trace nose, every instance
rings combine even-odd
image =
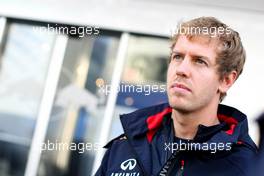
[[[177,76],[186,77],[186,78],[190,77],[190,68],[191,70],[190,66],[191,68],[190,58],[188,56],[184,56],[186,57],[177,65],[176,70],[176,74]]]

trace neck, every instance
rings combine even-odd
[[[215,125],[220,123],[217,117],[217,113],[218,103],[217,105],[210,108],[207,107],[201,110],[189,112],[182,112],[178,110],[174,109],[173,108],[172,114],[175,136],[180,138],[187,139],[193,139],[197,133],[198,127],[200,124],[206,126],[210,126]]]

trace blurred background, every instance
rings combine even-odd
[[[104,152],[102,148],[110,139],[122,133],[122,129],[119,119],[119,114],[128,113],[137,109],[167,101],[166,93],[161,91],[146,93],[110,91],[107,95],[101,88],[108,85],[114,88],[129,85],[156,85],[161,86],[166,84],[166,74],[170,43],[169,38],[179,22],[202,16],[214,16],[229,25],[240,33],[247,55],[247,59],[243,73],[229,92],[223,103],[237,108],[248,115],[249,130],[253,139],[258,143],[258,129],[255,123],[255,119],[264,109],[264,84],[263,80],[264,70],[263,46],[264,36],[264,2],[259,0],[248,1],[244,0],[220,0],[216,1],[206,0],[140,0],[44,0],[0,0],[0,176],[81,176],[92,175],[98,167]],[[92,34],[83,36],[80,31],[68,34],[61,31],[50,30],[51,26],[55,27],[78,28],[85,26],[94,27],[89,29]],[[61,143],[66,145],[77,144],[88,144],[83,152],[76,150],[58,150],[54,145]],[[49,143],[53,150],[45,149]]]

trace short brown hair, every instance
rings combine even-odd
[[[171,49],[173,49],[180,35],[185,35],[189,39],[198,35],[208,36],[210,38],[217,38],[219,47],[217,49],[216,63],[218,66],[219,79],[223,79],[225,75],[230,74],[232,70],[238,72],[237,79],[242,72],[246,57],[245,51],[243,47],[239,33],[229,27],[217,19],[213,17],[199,17],[186,22],[180,23],[175,34],[172,37],[172,44]],[[220,92],[220,100],[221,102],[226,95],[225,92]]]

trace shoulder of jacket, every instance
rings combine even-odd
[[[112,144],[116,141],[127,140],[127,136],[126,138],[125,134],[122,134],[117,137],[108,142],[104,147],[105,148],[110,148]]]

